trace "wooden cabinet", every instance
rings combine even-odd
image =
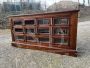
[[[51,52],[62,54],[70,55],[73,56],[77,56],[76,45],[77,29],[78,14],[78,10],[74,10],[70,11],[57,12],[45,13],[41,14],[25,15],[11,16],[10,15],[9,20],[11,24],[12,41],[12,45],[17,47],[26,48],[34,49],[39,50]]]

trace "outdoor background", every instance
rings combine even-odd
[[[89,11],[90,13],[90,0],[1,0],[0,3],[0,28],[9,28],[9,25],[8,18],[10,15],[25,14],[29,14],[40,13],[47,12],[56,11],[60,11],[67,8],[67,10],[80,9],[80,15],[83,15],[85,16],[90,15]],[[65,3],[62,2],[65,1]],[[82,17],[84,16],[82,16],[80,16]]]
[[[90,0],[1,0],[0,3],[0,68],[90,68]],[[74,57],[63,55],[56,54],[44,52],[35,50],[27,49],[16,48],[11,46],[11,40],[10,23],[8,21],[8,17],[12,15],[29,14],[42,13],[46,12],[50,12],[61,11],[65,9],[70,10],[80,9],[78,10],[80,10],[78,18],[77,42],[77,45],[78,57]]]

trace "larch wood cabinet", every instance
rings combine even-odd
[[[77,31],[78,15],[78,11],[80,10],[71,10],[73,11],[68,11],[56,12],[46,13],[38,14],[26,15],[10,16],[9,19],[11,26],[12,43],[12,46],[23,48],[28,48],[36,50],[40,50],[50,52],[66,55],[73,56],[77,56],[76,46],[77,36]]]

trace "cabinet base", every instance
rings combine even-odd
[[[30,49],[43,51],[48,52],[59,54],[64,55],[72,56],[77,57],[77,51],[76,50],[66,49],[60,48],[48,47],[36,45],[33,45],[21,43],[12,42],[12,44],[11,42],[12,46],[20,48]]]

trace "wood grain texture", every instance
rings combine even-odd
[[[45,51],[49,52],[53,52],[55,53],[68,55],[72,56],[76,56],[77,54],[76,47],[77,31],[78,15],[78,10],[75,10],[71,11],[59,12],[47,13],[39,14],[29,15],[13,16],[9,17],[9,19],[11,26],[12,42],[12,46],[24,48],[28,48],[32,49]],[[54,22],[54,18],[59,18],[57,17],[63,18],[67,18],[69,20],[69,24],[67,25],[64,24],[60,25],[55,25]],[[69,30],[69,35],[61,35],[53,34],[53,32],[55,28],[64,29],[65,29],[65,28]],[[63,44],[54,43],[53,41],[54,38],[58,39],[59,38],[63,38],[67,40],[68,40],[68,44],[67,45]],[[39,25],[37,20],[39,19],[47,19],[49,20],[49,24],[47,24]],[[42,33],[38,33],[38,29],[47,29],[49,30],[49,34]],[[25,20],[32,20],[34,21],[34,25],[25,25]],[[34,29],[35,31],[35,33],[33,34],[28,34],[26,33],[26,29]],[[47,42],[44,41],[44,42],[39,41],[39,38],[49,38],[49,41]],[[18,21],[18,20],[22,21],[23,24],[19,25],[14,25],[14,21]],[[15,40],[16,36],[23,36],[24,38],[25,39],[16,40],[16,38]],[[21,29],[24,31],[20,33],[21,32],[15,32],[15,29]],[[27,40],[28,37],[31,37],[35,39],[35,41],[31,40]]]

